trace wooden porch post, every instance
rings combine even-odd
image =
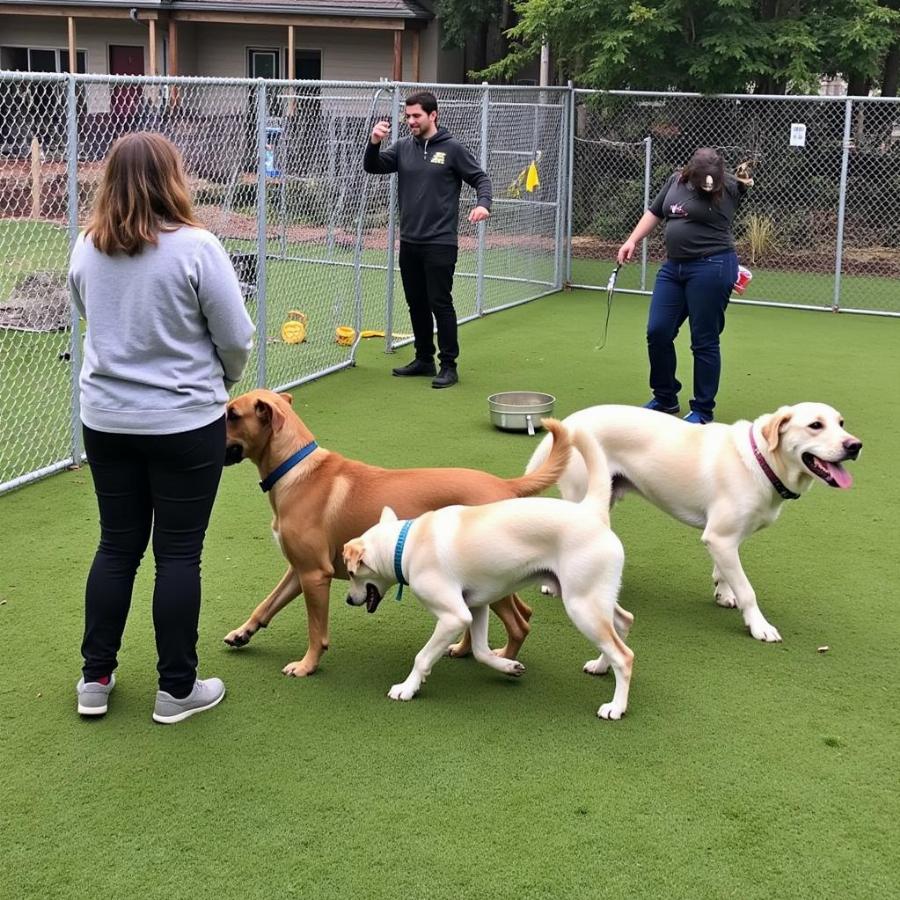
[[[68,42],[69,64],[69,71],[72,73],[77,73],[77,52],[76,29],[76,22],[74,16],[68,16]]]
[[[168,24],[168,75],[173,76],[178,76],[178,49],[177,45],[178,37],[178,25],[177,20],[170,18]],[[177,86],[172,85],[170,89],[170,105],[175,106],[178,102],[178,91]]]
[[[420,30],[417,28],[412,31],[412,61],[413,79],[416,83],[421,81],[420,60]]]
[[[287,76],[288,80],[293,81],[296,76],[295,53],[295,31],[293,25],[288,25],[288,45]],[[287,116],[293,116],[295,111],[295,100],[292,95],[287,104]],[[293,94],[293,89],[289,87],[289,92]]]
[[[402,81],[402,35],[404,33],[400,30],[394,30],[394,37],[393,70],[393,80],[398,81]]]
[[[157,73],[157,55],[156,32],[156,19],[148,19],[149,32],[148,36],[149,42],[149,59],[148,74],[154,77]]]
[[[295,69],[295,31],[293,25],[288,25],[288,47],[287,76],[289,80],[294,80],[296,72]]]

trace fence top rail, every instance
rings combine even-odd
[[[809,101],[839,103],[850,101],[876,102],[892,104],[900,104],[900,97],[848,96],[747,94],[703,94],[695,92],[613,90],[575,88],[574,95],[600,95],[630,97],[676,98],[744,100],[750,101],[767,100],[792,102],[799,101]]]
[[[499,85],[487,84],[456,84],[421,82],[398,82],[387,80],[372,81],[242,78],[202,76],[130,75],[54,73],[31,72],[0,69],[0,80],[30,82],[56,82],[65,83],[71,79],[77,83],[167,85],[193,85],[254,86],[264,84],[268,87],[280,88],[289,87],[354,87],[368,90],[402,88],[433,88],[439,91],[455,90],[481,94],[487,90],[508,93],[543,93],[565,95],[570,89],[564,86]]]

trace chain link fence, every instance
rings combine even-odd
[[[352,364],[361,338],[379,337],[388,351],[411,340],[411,328],[397,273],[396,177],[366,176],[361,154],[377,116],[393,120],[395,136],[406,134],[401,118],[406,94],[428,85],[48,75],[0,73],[0,255],[6,263],[0,276],[0,493],[82,460],[77,383],[81,359],[81,328],[70,309],[65,282],[69,249],[92,206],[105,157],[116,138],[127,131],[150,130],[167,135],[182,151],[198,217],[229,250],[258,333],[253,357],[236,393],[257,385],[285,389]],[[475,192],[464,184],[460,220],[460,257],[454,294],[461,322],[560,289],[563,275],[563,198],[568,96],[567,91],[434,85],[442,122],[480,161],[493,179],[497,200],[489,229],[467,223]],[[541,184],[525,191],[519,175],[536,161]]]
[[[574,286],[605,287],[618,249],[666,178],[700,146],[714,146],[723,153],[728,170],[747,158],[755,162],[755,182],[734,223],[739,260],[755,274],[741,301],[848,311],[900,315],[900,99],[820,97],[705,96],[658,93],[601,92],[574,91],[573,167],[570,228],[571,256],[567,279]],[[646,240],[642,264],[625,268],[617,283],[628,290],[647,291],[665,254],[661,228]]]
[[[460,213],[460,254],[453,294],[461,323],[552,292],[564,285],[605,288],[619,247],[665,179],[700,145],[720,147],[730,169],[745,158],[756,161],[756,182],[734,225],[741,259],[755,273],[742,301],[900,316],[900,100],[679,95],[658,93],[598,92],[555,88],[47,75],[0,73],[0,323],[0,492],[82,460],[76,383],[80,362],[80,326],[70,310],[65,285],[68,251],[90,209],[105,157],[113,141],[126,131],[153,130],[171,137],[183,153],[198,215],[229,249],[258,333],[253,359],[237,392],[257,385],[283,389],[353,364],[359,340],[374,336],[388,352],[412,340],[397,268],[398,228],[396,177],[367,176],[360,165],[363,148],[376,118],[390,119],[394,136],[403,135],[403,99],[414,90],[430,87],[439,98],[440,120],[481,162],[494,183],[494,207],[489,227],[467,223],[475,193],[464,184]],[[647,293],[664,254],[659,230],[644,243],[641,262],[622,271],[617,288]]]

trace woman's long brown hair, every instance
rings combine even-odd
[[[119,137],[109,153],[93,211],[86,230],[98,250],[111,255],[121,251],[133,257],[148,244],[157,244],[158,232],[175,230],[182,225],[201,226],[195,218],[180,154],[177,148],[163,135],[149,132],[136,132]]]

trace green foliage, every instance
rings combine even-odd
[[[463,47],[469,34],[476,28],[487,23],[500,21],[504,5],[502,0],[438,0],[434,9],[440,18],[442,33],[442,43],[445,48],[459,48]]]
[[[754,265],[768,254],[778,249],[778,242],[775,222],[768,216],[751,213],[746,219],[744,232],[741,239],[746,242],[749,252],[751,265]]]
[[[523,0],[515,6],[520,21],[507,33],[512,45],[508,56],[478,74],[489,79],[509,78],[526,62],[538,56],[542,42],[549,42],[560,70],[584,87],[694,90],[702,92],[807,92],[815,87],[821,74],[851,73],[874,79],[879,75],[887,52],[900,36],[900,17],[895,0],[800,0],[787,4],[774,4],[765,0],[715,0],[701,5],[689,0],[593,0]]]

